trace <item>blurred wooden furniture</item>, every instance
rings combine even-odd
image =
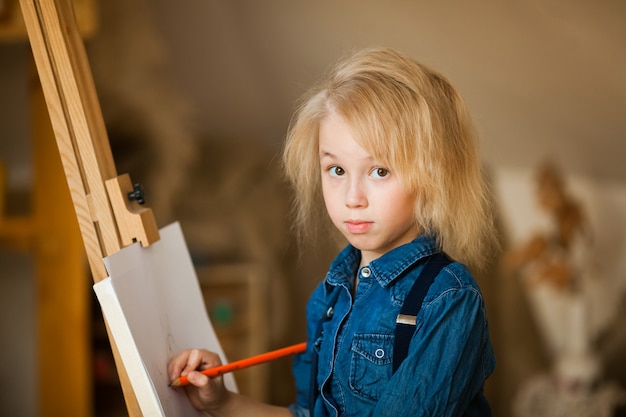
[[[0,41],[5,42],[23,42],[28,41],[27,32],[19,5],[19,0],[0,0]],[[72,0],[72,2],[80,35],[84,38],[88,38],[96,33],[98,29],[98,17],[97,0]]]
[[[54,416],[65,415],[88,416],[92,414],[92,397],[89,320],[88,275],[80,232],[73,212],[73,208],[58,153],[40,89],[35,88],[31,91],[32,105],[33,153],[34,179],[30,197],[31,203],[30,213],[8,217],[0,204],[0,246],[31,253],[35,264],[37,311],[37,387],[39,416]],[[11,280],[20,277],[6,277]]]
[[[85,282],[85,253],[94,281],[99,281],[107,276],[102,259],[137,240],[146,246],[158,239],[158,231],[151,210],[137,205],[130,197],[133,188],[127,175],[117,176],[82,39],[95,28],[93,16],[94,1],[76,1],[77,10],[83,12],[84,33],[79,31],[73,4],[68,0],[20,0],[26,31],[17,16],[19,11],[14,2],[2,4],[2,38],[17,39],[28,34],[41,84],[33,77],[32,90],[35,181],[32,217],[2,220],[0,224],[6,239],[33,251],[36,257],[39,317],[38,375],[39,407],[41,415],[68,415],[87,416],[92,414],[88,321],[90,317]],[[141,416],[122,364],[118,359],[117,367],[130,416]],[[112,351],[116,354],[115,342],[111,340]]]
[[[217,335],[230,362],[259,354],[269,350],[267,300],[268,302],[268,277],[263,269],[255,264],[239,263],[229,264],[220,263],[207,266],[198,266],[196,269],[198,280],[202,290],[207,310]],[[269,401],[269,364],[262,364],[235,372],[235,377],[240,392],[260,401]]]
[[[0,246],[32,254],[35,264],[37,309],[37,377],[38,407],[40,416],[92,416],[92,396],[89,321],[88,275],[81,236],[76,220],[66,181],[56,147],[54,135],[37,75],[33,70],[30,90],[33,161],[33,186],[30,197],[30,212],[13,216],[7,216],[5,200],[7,195],[5,178],[0,175]],[[1,0],[0,5],[0,40],[4,42],[27,42],[26,30],[17,0]],[[96,28],[95,0],[76,0],[82,34],[91,35]]]

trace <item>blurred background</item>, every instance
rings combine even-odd
[[[626,278],[626,3],[616,0],[581,1],[531,0],[509,3],[494,1],[338,1],[296,2],[284,0],[253,1],[75,0],[75,6],[119,174],[126,173],[142,185],[160,226],[179,220],[202,282],[208,309],[231,359],[305,340],[304,307],[311,290],[320,281],[339,247],[328,239],[297,246],[289,219],[292,196],[281,175],[279,152],[296,99],[342,56],[366,46],[392,46],[441,71],[460,90],[476,122],[484,168],[493,181],[504,251],[488,272],[478,278],[485,295],[499,365],[486,390],[496,416],[557,415],[557,410],[578,410],[563,415],[624,415],[626,331],[624,301]],[[86,389],[79,401],[87,411],[52,414],[46,400],[62,408],[62,387],[42,386],[41,346],[45,279],[63,287],[63,277],[42,277],[37,266],[42,257],[64,253],[66,241],[43,238],[28,222],[29,215],[46,219],[46,210],[34,214],[33,190],[40,189],[38,168],[35,143],[37,117],[46,119],[36,98],[37,80],[17,1],[0,1],[0,332],[0,415],[124,415],[124,406],[87,268],[78,284],[77,321],[70,344],[84,352]],[[289,404],[294,396],[289,361],[281,361],[240,377],[243,392],[274,403]],[[69,342],[61,340],[44,350],[63,349]],[[59,158],[52,147],[42,158]],[[56,205],[55,199],[43,201],[43,207]],[[69,211],[67,228],[76,227]],[[253,318],[264,317],[262,329]],[[18,371],[19,381],[8,381]],[[546,163],[553,169],[546,178]]]

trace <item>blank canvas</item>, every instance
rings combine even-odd
[[[183,390],[168,387],[167,365],[169,358],[181,350],[191,348],[204,348],[217,352],[226,364],[225,356],[207,313],[195,271],[179,223],[174,223],[160,229],[160,240],[146,248],[134,244],[104,259],[109,277],[95,284],[94,288],[112,336],[115,341],[143,415],[148,416],[202,416],[190,404]],[[226,374],[225,382],[228,389],[238,391],[232,374]]]

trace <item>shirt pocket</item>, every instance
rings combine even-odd
[[[353,339],[349,383],[351,389],[357,394],[376,401],[379,399],[391,376],[392,372],[392,356],[394,336],[389,334],[355,334]]]

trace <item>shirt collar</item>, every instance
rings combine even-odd
[[[409,243],[402,245],[392,250],[380,257],[370,262],[369,267],[373,276],[379,283],[383,287],[387,286],[408,268],[424,257],[439,252],[435,237],[422,234]],[[326,279],[327,283],[333,286],[345,284],[352,280],[358,269],[360,261],[360,251],[351,245],[349,243],[338,255],[331,264]]]

